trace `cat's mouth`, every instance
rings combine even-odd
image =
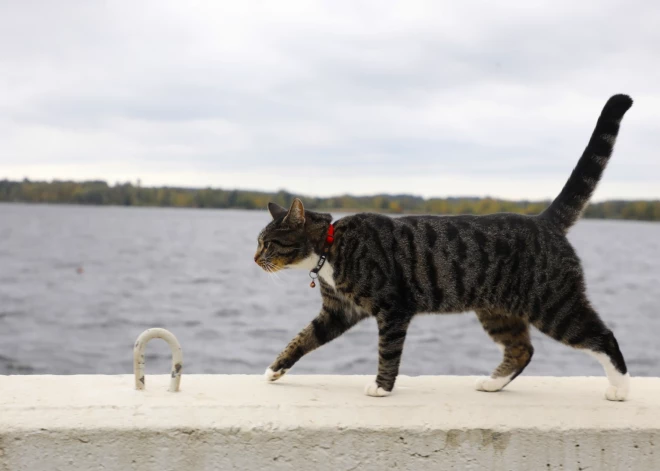
[[[284,269],[285,267],[268,260],[260,260],[256,262],[263,270],[269,273],[274,273]]]

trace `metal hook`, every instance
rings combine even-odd
[[[144,331],[137,339],[134,348],[134,368],[135,386],[137,390],[143,390],[145,387],[145,352],[146,344],[151,340],[155,338],[160,338],[166,341],[169,345],[172,351],[172,365],[171,378],[169,392],[177,392],[179,389],[183,364],[183,359],[181,346],[175,336],[167,330],[162,328],[152,328]]]

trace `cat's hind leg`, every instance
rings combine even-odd
[[[478,378],[475,389],[482,391],[493,392],[501,390],[524,370],[531,360],[534,350],[531,344],[529,333],[529,326],[526,320],[506,313],[482,309],[476,311],[477,317],[488,334],[500,347],[503,353],[503,358],[501,363],[494,371],[490,377]]]
[[[624,401],[628,396],[630,379],[624,358],[621,352],[617,341],[612,332],[602,321],[596,312],[585,298],[581,296],[566,309],[553,309],[552,305],[546,310],[542,310],[535,316],[531,318],[533,324],[544,333],[565,344],[584,351],[597,359],[603,367],[610,383],[604,395],[607,399],[613,401]]]

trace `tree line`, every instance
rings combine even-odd
[[[273,193],[238,190],[177,188],[173,187],[144,187],[130,183],[121,183],[110,185],[104,181],[87,181],[83,182],[67,181],[31,181],[26,179],[22,181],[0,180],[0,202],[47,203],[60,204],[143,206],[210,208],[264,209],[270,200],[286,207],[296,195],[284,191]],[[547,207],[550,201],[512,201],[489,198],[424,198],[408,195],[385,195],[359,196],[344,195],[327,198],[302,197],[306,207],[313,210],[366,211],[397,213],[460,214],[489,214],[499,212],[511,212],[525,214],[537,214]],[[591,204],[583,215],[588,218],[660,221],[660,200],[625,201],[616,200]]]

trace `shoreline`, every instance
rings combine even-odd
[[[108,208],[161,209],[189,210],[232,211],[248,211],[252,212],[267,211],[267,209],[238,207],[196,207],[192,206],[132,205],[108,204],[90,204],[71,202],[38,202],[16,201],[0,201],[0,205],[48,206],[55,207]],[[473,213],[434,213],[419,211],[414,211],[397,212],[388,210],[351,208],[333,208],[311,209],[310,210],[327,213],[336,214],[374,213],[392,216],[414,216],[421,215],[444,216],[454,216],[465,214],[478,216],[492,214],[497,214],[496,212],[479,214]],[[601,217],[585,214],[579,220],[602,221],[634,222],[647,223],[659,223],[660,219],[647,219],[612,217]],[[518,212],[514,214],[526,214]],[[533,216],[535,214],[527,214]]]

